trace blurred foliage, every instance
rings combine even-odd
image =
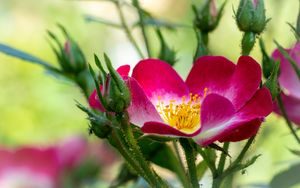
[[[28,144],[37,144],[41,145],[52,143],[69,135],[81,133],[87,135],[88,126],[83,113],[75,107],[75,99],[86,105],[85,100],[78,89],[68,82],[62,79],[57,79],[44,73],[40,67],[0,54],[0,139],[1,145],[8,145],[12,146]],[[54,64],[56,62],[55,55],[51,53],[51,49],[46,40],[46,30],[57,31],[56,23],[60,23],[66,27],[70,33],[83,49],[89,63],[93,60],[93,53],[107,52],[115,65],[128,64],[132,66],[138,62],[137,55],[123,33],[119,29],[107,27],[102,24],[91,22],[86,22],[83,15],[95,16],[118,23],[114,8],[109,2],[65,0],[0,0],[0,42],[5,43],[32,54]],[[256,152],[252,155],[263,154],[253,166],[249,167],[245,173],[238,175],[236,184],[261,183],[269,183],[274,175],[292,165],[298,158],[288,150],[297,148],[296,144],[285,125],[283,120],[272,114],[261,129],[254,145]],[[180,70],[181,75],[185,78],[192,64],[196,43],[196,37],[191,26],[191,21],[194,15],[190,9],[190,1],[180,0],[156,0],[148,1],[141,1],[143,6],[157,18],[161,18],[179,24],[184,24],[186,27],[178,27],[176,31],[161,28],[164,38],[171,48],[177,52],[175,69]],[[290,28],[285,22],[296,23],[298,7],[297,0],[284,1],[280,0],[266,0],[267,18],[272,18],[262,36],[265,40],[266,50],[269,55],[276,46],[273,42],[273,38],[285,47],[289,47],[295,40]],[[228,0],[224,12],[224,16],[216,30],[210,36],[209,46],[212,54],[226,56],[235,63],[240,54],[240,42],[242,34],[238,29],[233,18],[232,6],[237,9],[238,0]],[[158,55],[160,50],[156,30],[150,30],[151,47]],[[126,7],[126,16],[132,23],[136,23],[135,15],[130,11],[130,7]],[[257,43],[252,54],[259,62],[262,58],[259,47]],[[239,147],[242,143],[232,144],[234,154],[234,147]],[[135,36],[141,38],[139,32],[134,32]],[[218,0],[219,6],[224,0]],[[203,1],[193,0],[198,3]]]

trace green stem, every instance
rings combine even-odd
[[[195,163],[196,159],[196,155],[194,147],[191,144],[188,139],[184,138],[180,138],[180,143],[182,146],[184,150],[186,158],[187,165],[188,167],[189,177],[193,188],[199,188],[199,183],[197,175],[197,171]]]
[[[197,147],[197,150],[198,152],[202,157],[208,167],[213,175],[217,173],[217,168],[216,170],[215,164],[210,162],[211,161],[205,152],[206,151],[204,151],[199,147]]]
[[[254,136],[249,139],[248,140],[246,144],[236,159],[225,171],[220,173],[218,170],[218,172],[213,178],[213,184],[212,188],[218,188],[220,187],[222,182],[226,176],[231,175],[235,170],[243,159],[246,153],[250,147],[253,142],[255,138],[255,136]]]
[[[281,95],[278,95],[277,99],[279,107],[284,118],[292,134],[295,138],[298,143],[300,144],[300,139],[296,133],[294,129],[290,120],[289,119],[286,111],[282,101]]]
[[[255,136],[253,136],[249,139],[248,140],[242,151],[240,153],[234,162],[235,164],[239,164],[243,159],[246,153],[250,147],[253,142],[255,138]]]
[[[121,124],[122,129],[130,151],[132,151],[133,155],[135,156],[135,160],[139,163],[141,167],[144,171],[146,175],[149,180],[148,183],[153,187],[160,187],[164,188],[169,186],[155,173],[155,172],[150,166],[150,165],[145,159],[141,151],[133,134],[131,126],[128,121],[128,117],[129,118],[127,113],[117,113],[116,116],[118,120]]]
[[[176,141],[171,142],[173,143],[173,146],[175,150],[175,152],[177,156],[179,163],[180,170],[182,171],[182,177],[180,178],[182,183],[183,187],[190,187],[190,183],[188,178],[187,177],[185,173],[185,168],[180,155],[178,146],[176,142]]]
[[[225,152],[229,153],[228,152],[229,146],[229,142],[225,142],[223,146],[223,148],[224,152],[222,152],[218,166],[218,169],[217,170],[220,175],[222,172],[223,172],[226,160],[226,158],[227,154]]]
[[[136,7],[138,11],[139,19],[139,24],[141,28],[142,33],[144,40],[148,55],[149,59],[151,56],[151,52],[148,38],[146,32],[144,20],[144,15],[143,11],[140,6],[139,1],[140,0],[133,0],[133,3]]]
[[[120,153],[124,158],[129,165],[139,174],[144,177],[147,181],[149,181],[143,170],[137,162],[136,164],[136,161],[131,155],[127,148],[122,141],[122,139],[119,134],[117,130],[115,128],[112,132],[111,137],[112,135],[112,140],[109,139],[109,143],[110,141],[111,145],[115,145],[113,144],[114,142],[116,147]]]
[[[137,51],[141,58],[144,58],[144,56],[142,52],[134,38],[131,33],[131,29],[130,31],[129,27],[126,22],[121,6],[119,1],[116,1],[115,4],[116,5],[119,16],[121,23],[121,24],[124,29],[127,36],[129,40],[133,45]]]

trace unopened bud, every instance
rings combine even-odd
[[[69,40],[66,41],[64,47],[64,52],[62,52],[64,57],[65,63],[68,63],[69,67],[71,67],[71,71],[74,73],[78,73],[84,70],[86,70],[87,67],[85,58],[81,50],[77,44],[73,41],[69,39]]]
[[[207,33],[213,31],[217,26],[219,22],[223,12],[225,4],[225,1],[219,10],[217,9],[215,0],[207,0],[205,4],[200,11],[194,5],[193,9],[196,17],[195,22],[195,26],[199,29],[204,33]]]
[[[259,34],[263,31],[265,27],[267,22],[265,14],[264,1],[262,0],[240,0],[240,2],[236,15],[236,21],[238,26],[241,31],[248,32],[250,31]]]
[[[104,54],[105,61],[110,74],[108,80],[107,92],[105,98],[106,96],[107,106],[109,111],[116,112],[123,112],[130,104],[131,100],[131,96],[130,91],[122,77],[117,72],[112,66],[112,65],[108,57]]]

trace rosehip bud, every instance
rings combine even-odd
[[[267,23],[265,14],[264,1],[262,0],[240,0],[240,2],[236,15],[236,21],[238,26],[241,31],[246,31],[244,32],[250,31],[259,34],[263,31]]]
[[[215,0],[207,0],[205,4],[202,8],[203,9],[199,10],[194,6],[194,8],[193,9],[196,16],[195,22],[195,26],[199,29],[204,33],[207,33],[213,31],[217,26],[219,22],[223,12],[225,4],[225,1],[218,12]]]
[[[108,78],[107,93],[104,94],[107,96],[105,96],[107,103],[108,110],[114,112],[123,112],[130,104],[131,100],[131,96],[130,91],[125,82],[123,79],[112,66],[112,65],[108,57],[104,53],[105,62],[110,74]]]
[[[68,68],[69,66],[71,69],[70,71],[77,74],[78,73],[84,70],[86,70],[87,67],[85,58],[81,50],[77,44],[73,41],[69,39],[65,42],[64,49],[63,53],[62,51],[62,56],[64,56],[63,60],[62,60],[64,64],[68,64]]]

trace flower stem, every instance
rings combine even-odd
[[[178,146],[176,142],[176,141],[171,142],[173,143],[173,146],[175,150],[175,152],[177,156],[179,162],[178,166],[179,166],[182,172],[182,175],[180,179],[184,188],[185,187],[187,188],[191,186],[190,183],[190,182],[185,173],[186,173],[185,170],[185,168],[180,155]]]
[[[222,173],[223,172],[226,160],[226,158],[227,154],[225,152],[228,152],[229,146],[229,142],[225,142],[223,146],[223,148],[224,152],[223,152],[222,152],[218,166],[218,170],[217,168],[218,173]]]
[[[131,29],[130,31],[129,27],[126,22],[123,11],[122,10],[121,5],[119,1],[116,1],[114,2],[117,8],[117,9],[121,23],[122,26],[125,31],[126,34],[129,40],[135,48],[138,53],[142,59],[143,57],[144,59],[144,56],[142,52],[134,38],[131,33]]]
[[[144,40],[148,55],[149,59],[151,56],[151,52],[148,38],[146,32],[144,21],[144,15],[143,11],[140,6],[139,1],[140,0],[133,0],[133,4],[134,4],[138,11],[139,19],[139,24],[141,28],[142,33]]]
[[[243,159],[246,153],[250,147],[253,142],[255,138],[255,136],[253,136],[249,139],[248,140],[246,144],[238,156],[234,162],[235,164],[239,164]]]
[[[180,138],[179,140],[184,150],[186,158],[187,165],[188,167],[189,177],[193,188],[199,188],[199,183],[197,175],[197,171],[195,163],[196,159],[196,155],[194,147],[191,144],[188,139],[184,138]]]
[[[132,151],[136,161],[138,162],[145,173],[146,177],[147,175],[148,183],[153,187],[160,187],[164,188],[168,186],[165,181],[162,180],[155,172],[150,166],[150,165],[145,159],[141,151],[133,134],[133,132],[130,124],[128,120],[129,118],[127,113],[118,113],[117,115],[116,113],[117,120],[121,123],[121,127],[125,137],[125,139],[129,147],[129,150]]]
[[[294,129],[290,120],[289,119],[286,111],[282,101],[281,95],[278,95],[277,98],[278,104],[282,114],[292,134],[295,138],[298,143],[300,144],[300,139],[296,133]]]

